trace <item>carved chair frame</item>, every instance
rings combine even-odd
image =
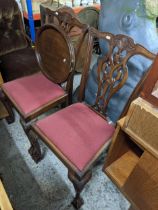
[[[55,13],[59,20],[60,20],[60,24],[56,25],[52,23],[53,24],[48,24],[44,26],[38,31],[37,36],[45,29],[48,27],[50,28],[53,27],[60,31],[65,38],[66,41],[69,47],[70,53],[70,57],[72,57],[72,59],[70,67],[70,72],[68,76],[67,83],[65,90],[65,94],[55,100],[51,101],[47,104],[43,106],[38,110],[36,110],[29,114],[28,116],[23,113],[16,103],[13,98],[10,98],[9,93],[3,91],[0,96],[2,101],[9,112],[10,116],[7,118],[9,122],[13,122],[14,115],[11,109],[10,108],[10,103],[15,108],[20,115],[21,118],[20,121],[27,136],[28,136],[31,146],[29,150],[29,152],[32,158],[36,163],[43,158],[43,155],[40,148],[37,138],[30,129],[31,129],[31,121],[36,121],[36,118],[40,115],[46,112],[52,108],[55,107],[60,104],[64,104],[64,106],[70,104],[72,100],[73,77],[77,60],[78,55],[80,51],[80,48],[85,37],[88,32],[88,26],[85,24],[80,23],[77,19],[70,14],[69,14],[65,12],[64,13],[60,12],[60,16],[59,16]],[[76,25],[84,32],[80,35],[82,35],[80,39],[79,44],[76,50],[77,51],[75,51],[70,39],[69,32]],[[38,40],[36,41],[37,47],[35,48],[38,61],[41,67],[42,72],[44,72],[44,68],[43,68],[39,54],[38,47]],[[50,80],[53,80],[48,74],[44,73]]]
[[[133,56],[137,54],[142,55],[150,59],[154,59],[155,55],[147,50],[143,46],[134,43],[133,39],[125,35],[114,35],[110,33],[104,32],[100,32],[93,28],[90,28],[88,35],[88,45],[87,50],[85,56],[84,70],[82,74],[81,83],[78,98],[78,102],[84,102],[84,97],[85,89],[90,67],[90,63],[94,44],[96,38],[103,39],[109,44],[109,48],[108,53],[101,58],[97,69],[98,78],[97,76],[98,84],[98,89],[94,106],[90,107],[93,111],[97,112],[100,116],[106,120],[106,110],[108,103],[113,95],[124,85],[128,77],[128,70],[127,63],[129,59]],[[90,179],[92,175],[92,167],[97,160],[101,153],[103,152],[107,145],[105,145],[99,149],[97,153],[88,164],[83,171],[79,171],[71,162],[71,161],[64,156],[60,151],[37,127],[38,126],[33,125],[32,128],[35,133],[40,137],[57,156],[63,163],[68,169],[68,177],[73,184],[76,192],[76,195],[72,203],[78,210],[83,203],[83,201],[80,194],[83,189],[85,185]],[[126,52],[124,58],[122,52]]]
[[[136,55],[140,55],[145,57],[152,61],[155,59],[156,55],[145,48],[141,44],[136,44],[132,38],[126,35],[120,34],[115,35],[111,33],[107,32],[100,32],[94,28],[90,28],[89,33],[90,34],[89,39],[89,43],[92,43],[96,38],[106,40],[109,46],[108,53],[104,57],[103,61],[100,61],[97,69],[98,75],[97,79],[99,84],[98,89],[97,95],[95,103],[93,107],[98,111],[102,113],[106,114],[107,106],[111,98],[125,83],[128,77],[128,69],[127,65],[128,61],[132,56]],[[140,81],[133,92],[126,105],[120,117],[123,117],[126,113],[128,109],[131,102],[139,95],[142,88],[150,68]],[[88,58],[85,64],[85,70],[81,79],[81,83],[78,98],[79,101],[83,101],[85,97],[85,89],[89,72],[88,66],[90,65]],[[101,79],[99,74],[103,71],[104,63],[106,61],[106,69],[109,65],[111,69],[111,73],[105,72],[105,77],[103,81]],[[109,81],[104,86],[103,94],[101,94],[103,84],[105,80]],[[101,107],[98,103],[100,100],[104,100],[104,102]],[[91,44],[90,45],[89,51],[93,52],[92,51],[93,45]],[[109,90],[108,92],[109,84],[112,84],[110,92]],[[115,86],[115,83],[118,81],[120,82]],[[118,75],[118,71],[120,72]]]

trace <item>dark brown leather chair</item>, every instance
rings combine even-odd
[[[0,3],[0,71],[1,71],[4,82],[16,79],[17,78],[32,74],[38,71],[39,71],[39,66],[36,60],[35,53],[34,49],[32,48],[32,44],[31,42],[25,33],[24,27],[20,10],[16,1],[14,0],[1,0]]]

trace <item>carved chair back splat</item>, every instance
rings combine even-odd
[[[133,39],[131,37],[121,34],[115,35],[108,32],[100,32],[92,27],[89,32],[89,40],[88,38],[89,46],[88,51],[92,52],[93,46],[96,38],[102,40],[104,40],[106,45],[108,45],[108,50],[106,54],[101,56],[98,61],[97,72],[98,90],[97,90],[95,103],[92,107],[96,110],[100,112],[105,116],[108,104],[113,95],[121,88],[122,88],[126,81],[128,77],[128,68],[127,63],[131,57],[137,55],[141,55],[151,60],[155,59],[155,55],[139,44],[135,44]],[[90,63],[90,56],[85,63],[85,69],[82,76],[78,100],[83,102],[85,95],[85,89],[89,71],[88,67]],[[127,105],[128,106],[131,101],[137,96],[138,92],[142,86],[144,79],[146,76],[145,74],[144,76],[134,91]],[[123,110],[127,110],[126,106]],[[123,111],[124,115],[126,113]]]

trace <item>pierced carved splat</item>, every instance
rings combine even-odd
[[[128,77],[128,70],[127,63],[130,52],[135,50],[135,45],[133,40],[129,37],[122,35],[117,35],[115,36],[111,34],[108,34],[104,33],[101,37],[105,39],[108,43],[109,47],[109,49],[108,53],[99,60],[97,70],[98,90],[95,104],[95,108],[100,111],[104,113],[106,110],[108,103],[113,95],[123,86],[126,81]]]
[[[114,65],[113,60],[110,61],[107,56],[107,60],[106,64],[105,61],[101,60],[99,61],[97,71],[98,75],[97,80],[98,78],[98,90],[95,105],[99,111],[105,112],[107,106],[110,99],[113,95],[116,92],[123,86],[128,76],[128,74],[127,67],[125,66],[121,63]]]
[[[156,56],[139,44],[135,44],[132,38],[125,35],[115,35],[108,32],[100,32],[93,28],[91,28],[89,34],[89,42],[91,47],[87,50],[92,51],[94,40],[97,38],[104,42],[108,49],[106,55],[101,55],[98,61],[97,72],[98,90],[97,90],[95,103],[93,107],[98,111],[102,113],[102,114],[106,114],[106,110],[109,102],[111,98],[125,83],[128,77],[128,68],[127,63],[130,58],[135,55],[142,55],[152,60]],[[83,99],[84,95],[82,91],[86,88],[84,83],[88,76],[88,71],[86,69],[82,80],[83,84],[80,90],[79,99]]]

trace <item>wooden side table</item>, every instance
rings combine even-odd
[[[139,98],[131,104],[130,108],[126,117],[119,121],[117,126],[107,158],[103,170],[108,176],[116,185],[119,189],[127,198],[131,203],[130,210],[158,210],[158,109],[154,107],[143,99]]]

